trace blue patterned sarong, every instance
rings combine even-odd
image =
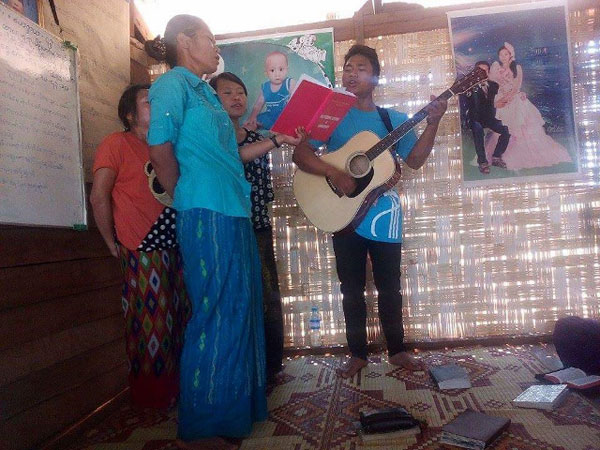
[[[265,390],[265,361],[262,301],[261,270],[255,238],[250,219],[226,216],[206,209],[197,208],[177,212],[177,231],[184,268],[184,278],[192,308],[192,316],[187,325],[181,359],[181,373],[178,436],[186,441],[213,436],[242,437],[250,434],[253,422],[266,419],[268,413]]]

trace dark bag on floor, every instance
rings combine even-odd
[[[366,433],[377,433],[394,431],[404,429],[409,429],[421,424],[421,423],[403,408],[390,408],[368,413],[360,412],[360,421],[362,429]]]

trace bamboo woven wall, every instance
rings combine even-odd
[[[398,188],[402,194],[404,217],[403,271],[404,323],[407,341],[417,341],[547,333],[560,315],[573,314],[589,317],[600,317],[600,308],[597,292],[600,285],[600,252],[598,246],[598,232],[600,225],[599,173],[600,111],[600,8],[571,12],[570,22],[576,108],[582,174],[578,180],[510,184],[480,188],[463,188],[458,105],[453,99],[440,126],[434,150],[425,166],[417,172],[403,166],[403,176]],[[276,198],[273,205],[274,229],[286,328],[286,346],[307,346],[308,315],[312,304],[320,307],[325,345],[345,344],[342,304],[330,237],[311,226],[296,205],[292,190],[293,167],[290,148],[273,155],[273,173]],[[376,103],[413,114],[429,101],[429,93],[438,94],[453,83],[454,73],[448,29],[436,30],[366,39],[365,44],[377,49],[382,63],[382,82],[376,93]],[[374,285],[368,282],[369,340],[380,341]],[[336,42],[336,82],[340,85],[343,56],[354,41]]]

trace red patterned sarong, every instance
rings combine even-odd
[[[126,351],[129,363],[129,380],[133,404],[140,407],[167,408],[175,404],[179,391],[179,361],[182,345],[184,325],[191,311],[184,286],[180,259],[177,249],[159,250],[148,252],[132,251],[121,245],[119,249],[121,266],[124,277],[121,299],[126,323]]]

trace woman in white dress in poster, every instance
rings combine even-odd
[[[495,61],[490,68],[489,79],[499,84],[498,93],[495,98],[496,118],[508,127],[511,136],[507,148],[502,158],[506,164],[506,169],[513,170],[552,166],[564,162],[572,162],[572,158],[564,147],[547,135],[544,128],[544,120],[539,111],[521,90],[523,79],[523,71],[521,65],[516,63],[514,46],[506,42],[498,51],[499,62]],[[498,137],[497,133],[491,133],[490,139],[486,143],[486,151],[491,159]]]

